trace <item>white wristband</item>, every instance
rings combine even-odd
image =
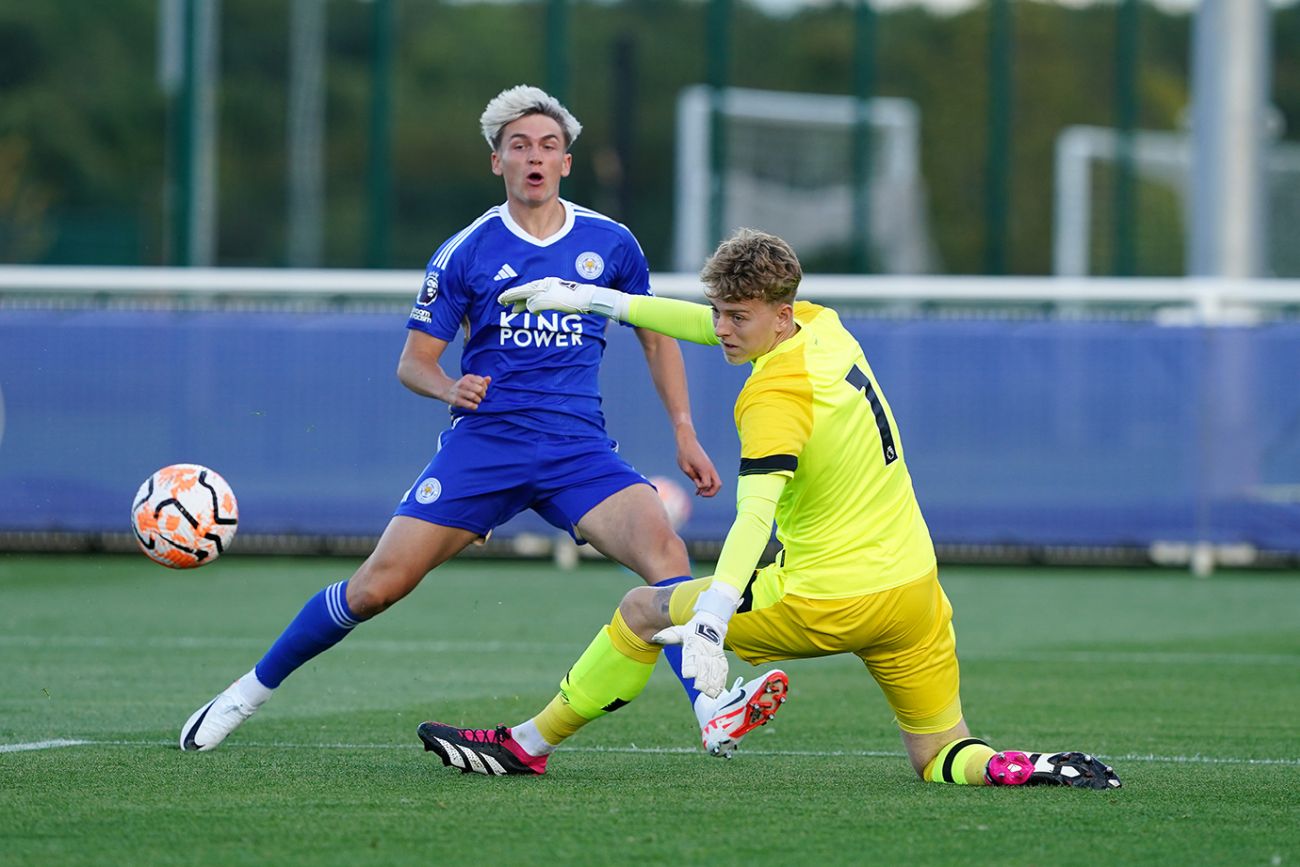
[[[740,592],[730,584],[714,579],[710,587],[703,591],[697,599],[693,609],[697,613],[708,613],[718,618],[724,623],[728,622],[733,615],[740,602]]]
[[[623,321],[626,317],[628,310],[628,297],[625,293],[605,287],[593,287],[591,299],[591,312],[612,319]]]

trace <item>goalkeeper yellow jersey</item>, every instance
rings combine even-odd
[[[777,504],[776,519],[785,593],[809,598],[840,598],[885,590],[919,579],[937,566],[930,535],[916,499],[897,425],[859,344],[831,309],[800,300],[793,309],[801,330],[753,362],[753,369],[736,401],[735,418],[741,445],[741,474],[792,471]]]

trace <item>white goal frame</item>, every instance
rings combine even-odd
[[[1055,147],[1054,185],[1053,274],[1062,277],[1085,277],[1089,275],[1092,238],[1092,217],[1091,172],[1095,162],[1114,162],[1118,159],[1120,135],[1114,128],[1079,125],[1065,128],[1058,136]],[[1135,166],[1141,166],[1139,178],[1162,180],[1182,198],[1185,210],[1191,194],[1187,186],[1192,158],[1192,141],[1189,135],[1172,132],[1136,131],[1132,137],[1132,158]],[[1265,161],[1268,171],[1300,174],[1300,145],[1273,141]],[[1276,226],[1277,231],[1285,231],[1287,227]]]
[[[891,228],[872,220],[872,237],[879,241],[888,229],[899,238],[911,238],[909,249],[895,257],[902,263],[890,270],[903,273],[924,273],[938,259],[929,238],[920,165],[920,113],[914,101],[900,98],[876,97],[865,102],[865,116],[873,134],[873,164],[883,167],[884,182],[901,189],[917,191],[913,201],[892,203]],[[704,84],[685,88],[678,97],[677,116],[675,203],[673,263],[678,272],[699,269],[717,241],[710,237],[710,211],[713,90]],[[721,93],[721,112],[728,117],[788,123],[793,126],[854,129],[863,102],[852,96],[787,92],[728,87]]]

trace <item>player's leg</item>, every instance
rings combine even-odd
[[[710,581],[703,579],[667,588],[639,587],[626,594],[610,623],[604,626],[561,681],[559,692],[539,714],[512,728],[501,726],[491,729],[464,729],[433,721],[422,723],[417,731],[427,750],[435,752],[447,766],[457,767],[464,772],[491,775],[544,773],[549,753],[587,724],[630,703],[643,691],[662,648],[649,641],[657,631],[674,624],[673,610],[679,611],[681,624],[689,620],[688,605],[674,601],[677,596],[693,600]]]
[[[696,692],[693,704],[704,749],[715,757],[730,758],[746,735],[769,722],[787,699],[789,677],[779,669],[771,669],[749,679],[739,675],[731,688],[712,698]],[[752,664],[811,655],[797,625],[786,616],[789,612],[782,606],[779,569],[773,566],[756,572],[746,587],[736,614],[731,618],[726,641],[727,647]],[[675,624],[688,622],[693,613],[696,599],[709,586],[711,579],[701,579],[683,584],[672,594],[669,605],[669,620]]]
[[[392,518],[374,550],[349,580],[327,588],[314,596],[254,668],[256,679],[269,689],[277,688],[286,677],[310,659],[342,640],[356,625],[377,615],[411,592],[428,572],[456,554],[479,536],[475,532],[430,523],[413,517],[398,515]]]
[[[553,524],[592,544],[599,552],[632,570],[651,586],[667,588],[691,579],[686,546],[673,530],[660,497],[648,481],[614,453],[604,441],[555,449],[553,460],[541,475],[553,480],[536,507],[538,512]],[[681,647],[669,646],[663,654],[693,705],[698,696],[691,680],[681,676]]]
[[[427,750],[437,753],[445,765],[459,768],[463,772],[491,775],[544,773],[549,753],[591,721],[623,707],[640,694],[648,680],[661,649],[650,640],[660,629],[689,621],[691,604],[711,579],[700,579],[669,588],[639,587],[626,594],[610,623],[603,627],[562,680],[559,692],[539,714],[512,728],[466,729],[432,721],[422,723],[417,731]],[[754,680],[729,712],[739,718],[726,722],[737,742],[744,733],[766,722],[784,699],[786,682],[784,674],[776,670]],[[732,619],[742,636],[746,631],[742,613]],[[701,725],[710,721],[707,713]],[[725,715],[719,708],[715,715]]]
[[[599,635],[562,683],[561,691],[543,712],[517,729],[519,738],[531,749],[548,751],[593,719],[632,700],[627,673],[633,670],[627,659],[651,663],[659,647],[651,642],[654,634],[669,626],[689,622],[697,597],[710,585],[712,578],[689,580],[674,586],[637,588],[626,594],[608,630],[608,642]],[[728,758],[746,734],[771,720],[786,698],[789,680],[781,670],[769,670],[747,681],[741,676],[731,688],[712,700],[694,689],[693,679],[684,679],[690,691],[698,697],[693,704],[704,746],[712,755]],[[779,604],[779,570],[761,570],[750,583],[728,631],[727,646],[752,663],[818,654],[803,641],[798,627]],[[641,668],[639,674],[648,677],[649,668]],[[645,684],[638,680],[635,695]]]
[[[995,752],[987,743],[971,737],[962,715],[959,692],[960,680],[950,604],[939,583],[936,571],[919,580],[864,598],[863,620],[883,624],[871,634],[862,635],[862,648],[857,652],[891,704],[912,767],[922,780],[970,785],[986,785],[985,767]]]
[[[973,737],[962,715],[959,693],[960,681],[951,606],[934,573],[921,580],[869,597],[872,621],[895,624],[875,637],[867,648],[858,652],[892,706],[910,762],[920,778],[928,782],[976,785],[1064,784],[1095,788],[1117,787],[1120,782],[1109,767],[1084,753],[1028,754],[1017,751],[1000,753],[984,741]]]
[[[181,731],[180,747],[188,751],[213,749],[265,703],[282,681],[304,663],[343,640],[357,624],[378,614],[413,590],[427,573],[454,555],[479,536],[474,532],[399,515],[392,518],[373,552],[350,579],[328,586],[311,597],[254,668],[231,684],[226,690],[192,714]]]
[[[615,492],[587,512],[578,522],[578,530],[597,550],[630,569],[655,588],[666,589],[691,580],[689,560],[684,543],[672,528],[660,497],[648,483],[635,483]],[[692,680],[682,674],[682,655],[680,646],[671,645],[663,649],[663,657],[680,682],[691,706],[695,707],[701,697]]]
[[[624,707],[639,695],[649,679],[661,650],[629,625],[623,611],[629,600],[647,596],[662,597],[662,604],[652,602],[647,610],[666,609],[671,590],[641,587],[629,592],[608,625],[604,626],[561,681],[559,693],[539,714],[512,729],[501,725],[493,729],[464,729],[433,721],[422,722],[417,731],[427,750],[435,752],[446,766],[457,767],[465,773],[492,775],[544,773],[548,756],[557,746],[591,721]],[[662,627],[670,625],[664,613]]]
[[[1077,751],[1044,753],[1009,750],[997,752],[985,742],[971,736],[964,720],[947,731],[934,734],[903,733],[903,740],[913,766],[925,781],[977,785],[1048,785],[1098,789],[1118,788],[1122,784],[1112,768],[1090,754]]]
[[[410,593],[430,571],[453,557],[470,544],[484,537],[476,531],[430,523],[416,518],[399,515],[393,518],[372,553],[347,583],[346,602],[357,619],[366,620],[380,613]]]
[[[661,499],[652,487],[638,476],[636,482],[611,493],[582,516],[577,523],[578,532],[600,552],[630,569],[651,585],[689,575],[689,560],[684,543],[672,528]]]
[[[376,615],[412,591],[428,572],[528,505],[519,493],[520,479],[527,479],[531,456],[520,451],[517,435],[495,430],[491,424],[460,423],[439,436],[439,450],[399,503],[374,552],[349,580],[331,585],[313,596],[253,669],[192,715],[181,731],[182,750],[211,750],[264,703],[281,681],[308,660],[342,640],[359,623]]]
[[[920,778],[929,782],[943,782],[964,785],[987,785],[986,766],[996,751],[981,739],[972,738],[964,719],[948,729],[934,733],[920,733],[901,730],[901,736],[911,764]]]
[[[983,785],[983,767],[995,751],[984,742],[972,739],[963,719],[959,694],[960,680],[950,604],[938,582],[936,571],[919,580],[866,597],[863,618],[882,624],[881,628],[863,638],[863,649],[857,651],[893,709],[909,759],[916,773],[927,781]]]

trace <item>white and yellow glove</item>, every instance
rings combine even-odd
[[[717,697],[726,685],[729,664],[723,647],[729,621],[740,601],[739,591],[729,584],[715,580],[698,598],[695,604],[693,617],[685,625],[669,627],[655,634],[651,640],[660,645],[678,644],[682,646],[682,677],[694,678],[695,689],[711,698]]]
[[[570,313],[592,313],[620,321],[627,316],[629,296],[617,290],[590,284],[580,284],[554,277],[546,277],[517,286],[502,292],[498,297],[498,303],[511,307],[515,313],[526,311],[536,313],[549,310]]]

